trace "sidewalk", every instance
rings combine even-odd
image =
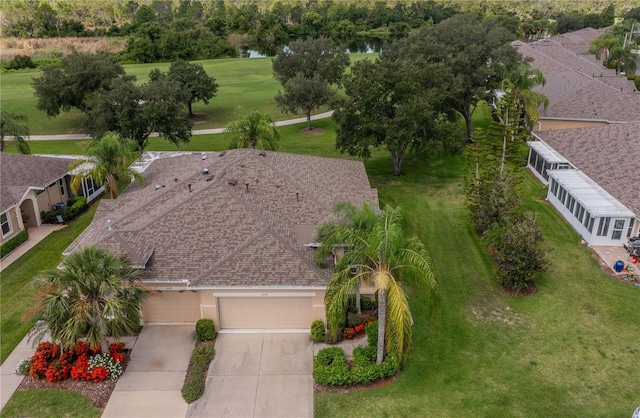
[[[23,255],[52,232],[64,228],[66,225],[54,225],[44,224],[39,227],[28,229],[29,235],[29,239],[20,246],[5,257],[0,260],[0,271],[4,270],[7,267]]]
[[[28,340],[28,335],[23,338],[23,339],[0,366],[0,379],[1,383],[0,388],[0,411],[3,409],[24,378],[24,376],[16,375],[15,370],[21,359],[31,357],[36,350]]]

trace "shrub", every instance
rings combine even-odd
[[[372,322],[371,322],[365,326],[365,333],[367,337],[368,345],[371,347],[376,347],[377,349],[378,331],[378,321],[374,321]]]
[[[196,336],[198,341],[207,341],[214,340],[216,337],[217,333],[216,333],[214,321],[210,319],[199,319],[196,324]]]
[[[320,350],[314,359],[314,368],[322,366],[327,366],[331,365],[335,358],[340,356],[340,355],[344,356],[344,350],[340,347],[327,347]]]
[[[36,64],[33,62],[31,57],[27,55],[17,55],[9,61],[6,66],[6,70],[18,70],[28,68],[35,68]]]
[[[353,328],[361,323],[361,318],[359,317],[361,316],[356,313],[348,313],[347,316],[347,327]]]
[[[346,359],[344,352],[341,347],[330,347],[320,350],[314,361],[314,370],[312,374],[315,381],[320,384],[332,386],[345,386],[351,383],[350,371]]]
[[[0,258],[5,256],[17,248],[23,243],[28,240],[29,235],[27,230],[22,230],[24,231],[19,232],[16,236],[12,238],[5,243],[1,245],[0,250]]]
[[[382,364],[376,364],[376,349],[373,347],[359,347],[354,350],[354,365],[352,369],[349,368],[344,351],[339,347],[329,347],[320,351],[314,360],[314,366],[313,377],[316,383],[331,386],[346,386],[359,383],[367,383],[379,379],[391,376],[398,370],[398,361],[394,355],[389,355]]]
[[[375,307],[374,303],[370,298],[362,296],[360,300],[361,310],[366,311],[375,309]]]
[[[25,376],[29,374],[30,366],[31,366],[31,362],[29,358],[22,358],[16,367],[15,374]]]
[[[200,398],[204,392],[206,375],[211,361],[213,359],[215,352],[213,347],[208,344],[201,344],[193,350],[190,360],[189,368],[181,391],[183,399],[188,403],[191,403]]]
[[[49,211],[45,212],[41,212],[41,219],[43,223],[58,223],[57,216],[60,215],[65,222],[67,222],[75,218],[84,212],[87,206],[87,201],[86,197],[80,196],[74,196],[68,200],[67,204],[67,208],[63,209]]]
[[[108,377],[112,380],[116,380],[123,372],[122,366],[120,362],[114,360],[110,354],[105,353],[103,354],[97,354],[89,358],[89,371],[93,380],[97,382],[101,382]]]
[[[323,321],[319,320],[316,320],[312,322],[310,330],[311,336],[312,341],[317,342],[321,342],[324,340],[325,334],[325,327]]]

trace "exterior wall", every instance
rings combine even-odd
[[[603,126],[609,124],[605,121],[574,120],[541,119],[539,124],[534,127],[534,132],[548,131],[566,129],[573,129],[577,128],[599,126]]]
[[[61,202],[66,202],[69,197],[69,193],[68,188],[63,178],[63,183],[64,195],[60,191],[59,180],[57,180],[45,188],[45,190],[37,195],[38,212],[44,211],[48,211],[52,210],[52,206],[56,203]]]
[[[580,235],[590,246],[620,246],[626,241],[629,227],[632,218],[628,217],[615,216],[611,216],[606,236],[601,236],[597,235],[598,228],[602,218],[594,215],[593,219],[593,226],[590,233],[588,228],[584,225],[584,218],[581,222],[575,215],[576,206],[574,206],[574,211],[572,211],[557,197],[553,194],[550,188],[547,194],[547,198],[552,205],[556,208],[565,219]],[[612,237],[616,220],[624,222],[619,240]],[[588,212],[588,208],[585,208],[585,213]],[[632,229],[637,229],[637,224]],[[575,205],[580,203],[576,201]]]
[[[14,207],[5,212],[11,229],[7,234],[3,234],[0,230],[0,243],[4,243],[16,235],[23,230],[22,222],[21,217],[16,207]]]
[[[41,224],[41,220],[39,212],[37,207],[35,198],[25,198],[20,205],[20,212],[28,217],[25,227],[37,227]],[[24,224],[24,218],[23,221]]]

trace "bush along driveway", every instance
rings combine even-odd
[[[195,418],[207,416],[224,417],[295,417],[300,418],[313,416],[313,384],[312,377],[313,347],[309,334],[287,333],[246,334],[224,333],[216,337],[216,353],[208,373],[204,394],[200,399],[190,404],[186,416]]]

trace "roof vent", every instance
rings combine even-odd
[[[230,178],[228,181],[228,184],[234,186],[236,185],[238,181],[234,178]]]
[[[208,168],[204,168],[202,171],[203,176],[204,175],[208,175],[209,174],[209,170]]]
[[[191,183],[187,183],[187,185],[189,192],[192,192],[191,186],[193,185]]]
[[[178,178],[174,178],[174,182],[178,182]]]
[[[261,151],[257,154],[263,157],[266,157],[267,154],[266,151]]]
[[[211,174],[212,175],[207,176],[206,181],[208,182],[213,180],[214,178],[215,177]]]
[[[246,188],[246,192],[249,192],[249,182],[245,182],[244,184]]]
[[[224,151],[220,153],[219,156],[219,157],[223,157],[226,153],[226,151]]]
[[[157,190],[161,188],[163,186],[159,185],[156,185],[154,189],[155,190]]]
[[[112,229],[112,222],[111,220],[107,220],[107,228],[110,232]]]
[[[206,160],[207,159],[207,155],[206,154],[202,154],[202,160]]]

